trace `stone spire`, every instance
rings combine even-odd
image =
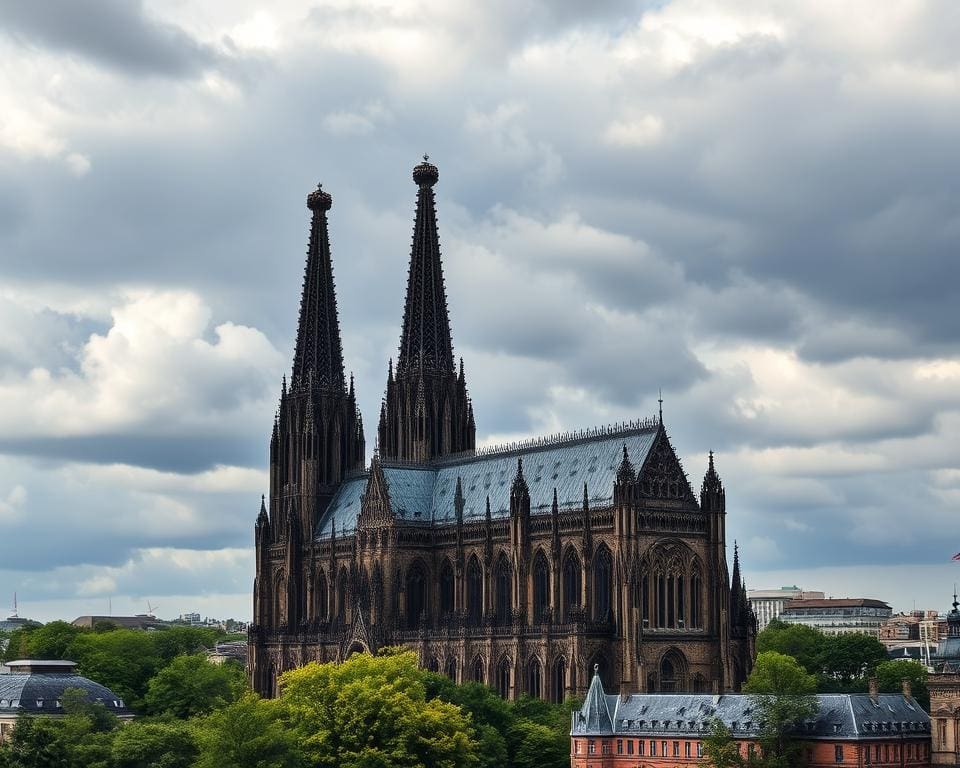
[[[332,197],[318,186],[307,198],[307,206],[312,212],[311,229],[305,270],[293,367],[293,386],[303,385],[311,371],[318,389],[339,392],[345,390],[343,357],[327,223],[327,211],[332,207]]]
[[[384,458],[423,462],[447,455],[473,451],[475,447],[475,425],[462,362],[458,368],[455,364],[437,228],[433,187],[439,179],[438,169],[425,158],[414,168],[413,178],[419,188],[399,353],[396,365],[390,367],[378,431],[378,441]]]
[[[452,341],[439,244],[433,187],[437,183],[439,176],[437,167],[429,162],[425,154],[423,162],[414,168],[413,178],[419,188],[401,341],[396,374],[400,376],[412,369],[455,375]]]

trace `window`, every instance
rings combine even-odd
[[[509,659],[503,658],[500,663],[497,672],[497,690],[502,698],[508,698],[510,691],[511,673]]]
[[[937,723],[938,727],[938,739],[941,745],[945,745],[946,739],[946,719],[938,719]]]
[[[843,745],[835,745],[835,763],[842,763],[844,758],[843,749]]]
[[[449,560],[444,560],[441,570],[440,577],[440,608],[442,616],[448,616],[454,613],[454,574],[451,566]]]
[[[595,619],[602,622],[610,620],[611,600],[612,564],[610,552],[606,547],[602,547],[597,554],[594,566],[594,597]]]
[[[881,745],[875,745],[874,750],[874,761],[877,763],[881,762]]]
[[[617,754],[620,755],[624,754],[623,749],[623,740],[618,738],[617,743]]]
[[[562,597],[563,605],[563,618],[566,622],[571,620],[571,613],[579,609],[581,600],[581,565],[579,559],[575,553],[570,551],[564,563],[563,570],[563,593]]]
[[[889,762],[890,760],[890,750],[889,745],[884,745],[884,762]]]
[[[575,740],[575,754],[579,754],[581,750],[581,744],[580,740]]]
[[[869,745],[865,746],[863,751],[864,753],[864,761],[867,765],[871,764],[871,751]]]
[[[650,742],[650,756],[654,758],[657,754],[657,745],[656,741],[652,740]]]
[[[675,757],[679,757],[680,755],[680,745],[679,741],[674,741],[673,744],[673,756]]]
[[[668,753],[668,742],[666,741],[661,741],[661,756],[667,757]]]
[[[479,625],[481,621],[483,613],[482,580],[482,570],[478,559],[475,555],[470,558],[467,570],[467,607],[469,620],[472,625]]]
[[[550,607],[550,581],[549,566],[543,552],[539,551],[535,559],[534,566],[534,621],[542,621],[546,619],[546,615]]]
[[[702,742],[697,742],[697,748],[696,750],[697,758],[702,758],[703,756],[703,746]]]
[[[642,739],[637,742],[637,747],[638,749],[637,754],[640,756],[644,756],[645,743]]]
[[[596,746],[594,740],[590,739],[588,742],[588,754],[592,755],[596,754]]]
[[[627,743],[627,754],[629,755],[633,755],[634,753],[634,744],[633,740],[628,740]],[[641,744],[642,746],[642,741]]]
[[[685,742],[684,747],[684,757],[686,758],[690,758],[691,756],[691,743],[689,742]]]
[[[511,587],[512,579],[510,566],[505,555],[501,555],[500,559],[497,565],[495,583],[496,605],[496,617],[499,624],[509,624],[511,620],[512,609],[511,596]]]

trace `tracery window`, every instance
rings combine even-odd
[[[497,670],[496,683],[496,688],[499,694],[503,698],[509,697],[511,679],[510,662],[508,658],[504,657],[500,662]]]
[[[566,665],[564,657],[560,657],[554,663],[551,684],[551,700],[555,703],[561,703],[564,701],[566,688],[565,687]]]
[[[571,621],[572,613],[580,608],[581,602],[581,586],[582,572],[580,560],[575,551],[570,550],[564,560],[562,590],[563,617],[564,621]]]
[[[539,551],[535,559],[533,573],[534,607],[534,621],[540,621],[544,619],[550,606],[550,579],[549,566],[543,552]]]
[[[441,567],[440,578],[440,610],[441,616],[446,617],[454,614],[454,573],[449,561],[445,559]]]
[[[429,608],[427,587],[428,581],[426,570],[422,562],[418,560],[413,563],[408,571],[406,581],[406,611],[407,627],[412,630],[419,626],[421,619],[429,620]]]
[[[467,573],[467,607],[470,623],[476,626],[480,624],[483,614],[483,579],[481,566],[477,557],[473,555],[468,562]]]
[[[314,611],[316,620],[326,621],[328,617],[328,589],[325,574],[321,567],[316,578],[314,590]]]
[[[349,580],[347,571],[345,567],[341,567],[338,579],[338,589],[336,597],[337,601],[337,618],[340,623],[344,623],[346,619],[346,610],[347,596],[349,585]]]
[[[485,679],[483,661],[481,657],[477,656],[474,661],[473,668],[473,678],[474,682],[483,683]]]
[[[527,692],[531,697],[538,698],[542,698],[542,669],[539,661],[536,657],[532,657],[528,665],[527,684]]]
[[[607,621],[611,619],[612,563],[610,552],[606,547],[601,547],[598,551],[595,559],[594,572],[594,595],[595,617],[597,621]]]
[[[496,617],[499,624],[508,624],[511,620],[512,608],[511,593],[512,589],[511,568],[505,555],[501,555],[497,563],[495,580],[496,610]]]

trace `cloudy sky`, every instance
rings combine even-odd
[[[415,195],[409,171],[425,150],[439,167],[438,209],[455,343],[463,357],[484,443],[651,415],[662,386],[666,424],[696,488],[712,448],[728,489],[728,533],[741,543],[749,587],[798,585],[830,594],[887,598],[897,609],[946,606],[960,567],[949,558],[960,549],[960,262],[960,63],[960,6],[952,0],[771,0],[642,2],[374,0],[287,1],[38,0],[0,3],[0,613],[18,591],[22,614],[44,619],[159,606],[158,613],[250,617],[253,523],[266,482],[267,439],[282,374],[290,364],[308,226],[305,196],[320,180],[335,198],[330,222],[347,366],[355,372],[367,432],[376,421],[388,358],[397,348]]]

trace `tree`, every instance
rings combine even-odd
[[[882,662],[876,666],[875,672],[880,692],[899,693],[902,689],[902,682],[905,677],[909,681],[912,691],[912,695],[925,710],[929,710],[929,691],[927,685],[928,674],[926,669],[921,663],[911,660],[892,660]]]
[[[119,629],[114,631],[102,633],[85,632],[77,636],[67,649],[78,664],[78,672],[104,685],[116,693],[133,709],[141,709],[149,680],[160,667],[162,662],[155,650],[152,635],[140,630]]]
[[[312,664],[285,673],[281,678],[281,700],[310,764],[315,766],[353,768],[401,768],[419,766],[436,766],[440,768],[458,768],[477,765],[476,749],[469,720],[457,706],[438,699],[427,700],[423,673],[418,669],[414,653],[389,653],[385,655],[355,654],[341,664]]]
[[[742,768],[744,762],[739,749],[739,745],[733,738],[730,730],[719,718],[715,718],[711,724],[710,734],[703,740],[703,753],[706,764],[715,768]]]
[[[182,722],[139,722],[135,721],[118,730],[113,740],[111,754],[112,768],[190,768],[197,753],[196,743],[190,725]]]
[[[70,768],[68,749],[62,737],[62,724],[49,718],[35,718],[20,714],[11,737],[7,759],[12,768]]]
[[[875,638],[861,634],[852,633],[826,637],[821,660],[823,677],[821,681],[821,691],[854,692],[863,689],[865,680],[879,664],[887,659],[886,648]]]
[[[213,647],[222,633],[218,630],[208,628],[181,626],[176,626],[154,632],[150,635],[153,641],[157,654],[164,662],[168,662],[178,656],[186,654],[194,654]]]
[[[168,714],[183,719],[207,713],[232,702],[242,693],[245,684],[243,670],[236,664],[217,665],[210,663],[204,655],[177,656],[150,680],[144,700],[145,709],[152,714]]]
[[[63,621],[55,621],[44,625],[28,625],[14,630],[11,634],[9,644],[4,655],[6,662],[18,659],[68,659],[67,653],[71,643],[85,630]]]
[[[820,631],[808,626],[796,624],[790,624],[774,619],[757,635],[756,642],[757,654],[773,651],[793,657],[809,674],[819,674],[822,670],[822,663],[827,637]]]
[[[818,702],[814,694],[817,689],[817,679],[805,671],[793,657],[772,651],[768,651],[758,655],[754,668],[743,689],[745,693],[751,694],[761,722],[760,739],[766,764],[772,766],[791,766],[797,764],[800,746],[793,737],[797,726],[817,712]]]
[[[197,736],[200,752],[194,768],[220,768],[227,765],[233,768],[298,768],[305,765],[292,731],[285,726],[281,719],[283,712],[277,701],[262,700],[253,693],[248,693],[234,703],[215,712],[200,722],[197,728]]]

